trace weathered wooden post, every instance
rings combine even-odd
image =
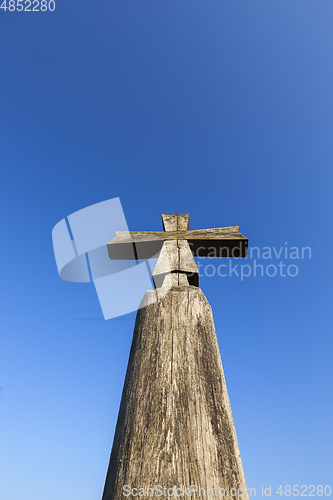
[[[248,499],[245,479],[210,305],[198,285],[198,270],[192,255],[205,255],[246,257],[248,240],[234,227],[193,231],[189,231],[189,214],[162,216],[165,233],[145,232],[117,233],[117,237],[107,245],[111,259],[131,258],[133,246],[138,259],[150,258],[163,245],[153,276],[157,290],[147,291],[142,308],[137,313],[133,339],[104,492],[102,500],[119,500],[132,494],[140,496],[190,496],[196,498],[210,496],[230,496],[239,499]],[[165,288],[171,288],[164,294],[157,294]]]

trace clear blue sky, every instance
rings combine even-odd
[[[295,484],[333,485],[332,441],[332,293],[333,31],[333,2],[329,0],[103,0],[97,2],[56,0],[55,12],[0,12],[0,132],[2,268],[0,371],[0,500],[101,500],[134,325],[134,314],[104,322],[93,284],[66,283],[59,278],[54,259],[51,236],[52,227],[65,216],[92,204],[119,196],[131,230],[161,230],[161,213],[190,213],[192,229],[237,225],[253,247],[310,246],[312,257],[287,263],[298,264],[298,276],[292,277],[201,277],[201,286],[213,308],[219,342],[248,486],[257,488],[257,496],[261,497],[261,487]],[[276,265],[281,258],[267,262]]]

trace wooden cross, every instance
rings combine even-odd
[[[153,276],[156,289],[166,285],[170,286],[178,285],[183,286],[190,285],[199,286],[199,273],[196,265],[193,256],[226,257],[246,257],[248,244],[248,239],[239,232],[239,226],[235,226],[211,229],[195,230],[189,230],[190,220],[189,214],[162,214],[164,232],[116,232],[117,237],[107,244],[109,257],[113,260],[138,260],[149,259],[159,255]]]

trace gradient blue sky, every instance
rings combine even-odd
[[[130,230],[161,230],[161,213],[190,213],[192,229],[238,224],[252,246],[311,246],[313,258],[296,261],[300,271],[296,277],[274,278],[201,277],[201,286],[212,306],[248,487],[257,487],[257,496],[261,496],[261,485],[272,485],[272,493],[282,484],[333,485],[332,436],[332,286],[333,36],[333,2],[329,0],[103,0],[97,2],[56,0],[56,11],[44,13],[0,11],[0,116],[2,300],[0,366],[0,500],[101,500],[134,325],[134,315],[104,322],[93,284],[66,283],[58,277],[50,236],[53,226],[64,217],[80,209],[110,198],[120,197]]]

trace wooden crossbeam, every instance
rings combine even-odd
[[[195,230],[189,230],[189,214],[162,214],[164,232],[142,232],[117,232],[115,237],[107,246],[110,259],[117,260],[149,259],[160,254],[153,276],[164,275],[170,273],[182,273],[188,275],[199,274],[193,256],[228,257],[247,257],[248,239],[239,232],[239,226],[235,226],[209,229]],[[199,282],[195,277],[193,284]]]

